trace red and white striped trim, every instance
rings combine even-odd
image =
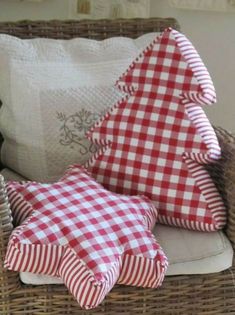
[[[158,221],[159,223],[168,225],[173,226],[178,226],[183,227],[183,228],[197,231],[208,232],[213,232],[217,230],[213,224],[209,224],[204,222],[194,221],[185,220],[180,218],[169,217],[165,216],[159,216]]]
[[[194,229],[196,228],[200,230],[213,231],[221,228],[225,225],[226,221],[224,214],[224,205],[219,195],[217,190],[208,173],[201,164],[206,164],[214,162],[221,158],[221,150],[214,130],[204,112],[199,105],[209,105],[216,102],[216,95],[213,83],[209,74],[205,66],[197,52],[193,46],[184,35],[172,29],[172,33],[182,54],[193,72],[201,88],[201,92],[197,93],[183,92],[181,96],[181,103],[184,105],[186,113],[195,126],[203,141],[206,145],[208,149],[208,153],[185,152],[183,158],[196,182],[202,194],[203,194],[214,219],[214,224],[204,224],[201,226],[200,222],[181,222],[184,226],[195,225]]]
[[[189,40],[182,34],[175,30],[169,29],[172,33],[179,48],[181,52],[195,76],[201,88],[201,93],[184,93],[184,95],[187,99],[192,101],[194,103],[204,105],[208,105],[212,104],[216,102],[216,95],[213,83],[209,73],[196,50]]]
[[[197,93],[193,92],[183,92],[181,96],[181,102],[185,107],[188,116],[195,126],[198,132],[202,138],[208,149],[208,154],[202,155],[203,154],[188,153],[187,152],[188,156],[199,163],[207,164],[213,162],[221,157],[221,152],[217,138],[215,133],[209,121],[204,112],[199,105],[210,105],[216,102],[216,95],[214,86],[211,77],[199,55],[196,50],[187,38],[182,34],[172,29],[171,31],[182,54],[187,62],[199,84],[201,91]]]
[[[12,211],[13,222],[14,226],[18,226],[18,225],[22,224],[25,219],[28,218],[33,210],[30,204],[26,202],[24,198],[13,188],[9,185],[7,185],[7,192],[9,203],[15,205],[14,209],[13,208]],[[18,211],[14,211],[15,208]]]
[[[123,259],[123,263],[121,273],[117,283],[128,285],[146,287],[155,288],[161,285],[168,265],[166,258],[164,262],[158,259],[148,259],[144,257],[138,256],[129,255],[125,255]],[[163,252],[160,254],[163,255]]]
[[[17,238],[13,238],[9,244],[6,258],[3,266],[9,270],[24,271],[35,273],[40,273],[59,277],[63,280],[65,284],[76,298],[81,307],[88,309],[93,308],[100,304],[109,291],[111,290],[116,282],[122,284],[146,287],[155,288],[161,285],[165,275],[168,264],[167,259],[160,247],[156,259],[149,259],[142,256],[125,255],[120,258],[118,263],[114,264],[107,274],[99,280],[92,274],[83,261],[79,259],[75,252],[69,248],[64,249],[62,246],[52,246],[37,244],[21,244],[17,242]]]
[[[226,217],[224,214],[224,205],[222,200],[214,183],[211,179],[207,171],[204,166],[197,163],[189,157],[186,154],[183,158],[185,163],[186,163],[189,170],[195,180],[197,185],[204,197],[207,203],[207,205],[210,210],[214,222],[206,227],[206,231],[215,231],[222,228],[226,223]]]
[[[37,244],[22,244],[17,242],[17,238],[15,236],[10,242],[8,246],[7,254],[4,263],[4,267],[11,270],[22,271],[26,271],[34,273],[40,273],[49,275],[56,276],[56,271],[59,265],[64,249],[60,246],[52,246]]]
[[[172,29],[177,44],[199,83],[201,89],[201,93],[182,93],[181,100],[182,105],[184,105],[186,113],[195,126],[203,141],[206,145],[208,149],[208,153],[185,152],[183,156],[184,161],[196,182],[198,187],[205,198],[214,220],[213,224],[209,224],[201,226],[200,222],[180,222],[188,227],[201,230],[212,231],[222,228],[226,222],[224,214],[224,206],[216,188],[204,166],[200,165],[214,162],[221,158],[221,150],[214,130],[204,112],[199,105],[208,105],[216,102],[216,93],[210,76],[200,57],[195,49],[185,36]],[[195,225],[193,228],[191,224]]]
[[[196,104],[192,103],[185,99],[182,99],[182,103],[185,107],[185,110],[190,120],[192,121],[206,146],[207,146],[208,152],[207,154],[203,154],[190,152],[185,153],[188,157],[197,162],[201,164],[206,164],[214,162],[221,158],[221,150],[214,130],[204,112],[200,106]]]
[[[97,281],[95,277],[91,273],[83,262],[77,258],[76,254],[69,249],[67,249],[64,254],[62,263],[58,271],[59,274],[70,291],[77,299],[82,308],[88,309],[93,308],[100,304],[106,295],[112,288],[116,282],[119,275],[120,269],[120,265],[116,265],[111,269],[110,269],[104,280]]]

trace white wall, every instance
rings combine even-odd
[[[206,112],[213,124],[222,126],[235,133],[235,13],[212,12],[183,10],[177,9],[170,7],[167,0],[152,0],[152,5],[151,12],[152,16],[170,17],[174,17],[180,22],[181,30],[192,42],[199,52],[211,75],[215,85],[217,93],[217,104],[205,109]]]
[[[37,20],[44,19],[48,20],[49,19],[68,19],[68,4],[70,0],[47,0],[40,2],[36,2],[13,0],[0,0],[0,21],[15,21],[25,19]]]
[[[234,132],[235,132],[235,38],[235,13],[223,13],[182,10],[171,8],[168,4],[168,0],[152,0],[151,16],[156,16],[167,17],[171,16],[177,18],[181,25],[181,30],[186,34],[196,47],[210,72],[216,87],[218,103],[211,107],[205,109],[211,121],[216,125],[220,125]],[[0,21],[5,21],[27,19],[64,19],[68,18],[68,4],[70,0],[48,0],[41,2],[22,2],[15,0],[0,0]]]

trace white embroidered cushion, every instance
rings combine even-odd
[[[56,180],[62,175],[68,164],[79,163],[83,164],[96,150],[96,146],[84,137],[85,133],[98,118],[124,94],[114,87],[117,79],[148,42],[155,37],[157,33],[149,33],[135,40],[129,38],[119,37],[99,41],[80,38],[68,40],[38,39],[22,40],[12,36],[0,34],[0,98],[3,103],[0,116],[0,131],[5,139],[1,152],[1,161],[7,166],[28,179],[49,182]]]

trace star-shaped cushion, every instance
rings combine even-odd
[[[26,271],[61,277],[68,288],[83,308],[93,308],[101,302],[117,281],[122,284],[149,287],[157,287],[162,283],[167,265],[167,260],[162,250],[156,241],[151,231],[157,216],[157,210],[146,196],[124,196],[109,192],[93,179],[89,175],[82,167],[76,165],[69,168],[65,175],[60,181],[53,184],[42,184],[34,182],[28,182],[22,183],[10,182],[6,185],[14,219],[23,221],[13,232],[10,239],[5,259],[5,267],[11,270]]]
[[[174,30],[168,28],[162,35],[149,45],[118,81],[117,86],[127,93],[127,97],[116,104],[110,110],[90,131],[87,136],[92,142],[102,146],[101,150],[94,155],[86,165],[93,176],[109,190],[130,195],[143,194],[149,197],[155,204],[159,211],[158,220],[163,223],[196,230],[211,231],[222,228],[226,221],[226,211],[222,200],[204,165],[220,159],[220,148],[214,131],[201,107],[215,102],[216,98],[214,87],[208,72],[195,49],[185,36]]]

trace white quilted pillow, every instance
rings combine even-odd
[[[0,114],[0,131],[5,139],[1,153],[1,161],[7,166],[23,176],[32,180],[52,182],[58,179],[63,173],[67,165],[75,163],[85,163],[91,155],[97,148],[83,137],[86,130],[111,106],[122,96],[121,92],[114,87],[115,82],[148,42],[156,37],[158,33],[151,33],[142,36],[135,40],[129,38],[119,37],[99,41],[80,38],[68,40],[41,39],[22,40],[12,36],[0,34],[0,98],[3,104]]]

